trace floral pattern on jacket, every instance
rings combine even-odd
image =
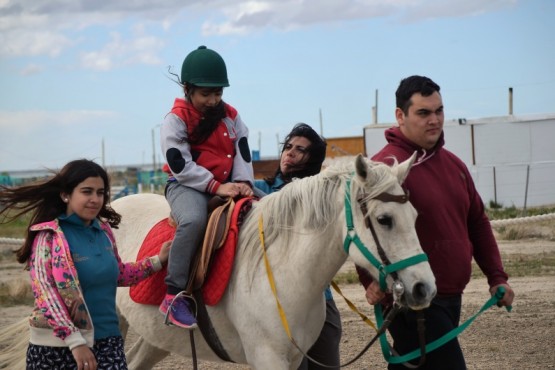
[[[62,340],[82,330],[93,330],[93,324],[84,300],[76,270],[70,251],[69,246],[57,219],[52,221],[33,225],[30,230],[38,232],[33,242],[32,253],[29,262],[32,289],[35,297],[35,306],[30,318],[30,326],[33,328],[52,329],[55,336]],[[108,223],[101,222],[101,227],[112,244],[119,269],[118,286],[129,286],[137,283],[161,269],[160,262],[151,258],[146,258],[137,262],[123,263],[119,256],[112,231]]]

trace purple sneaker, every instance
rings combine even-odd
[[[185,297],[181,293],[177,295],[166,294],[164,299],[160,305],[159,310],[165,317],[165,324],[168,325],[172,324],[187,329],[193,329],[197,327],[197,321],[195,317],[191,312],[190,306]]]

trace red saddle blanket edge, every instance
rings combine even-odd
[[[167,267],[165,266],[160,270],[149,277],[130,287],[129,293],[132,300],[137,303],[144,304],[159,305],[162,301],[166,293],[166,286],[164,280],[167,273]],[[173,239],[175,232],[175,227],[169,223],[169,218],[165,218],[157,223],[148,233],[141,246],[136,259],[138,261],[151,256],[157,255],[160,251],[162,244],[166,241]]]
[[[244,215],[249,212],[253,202],[253,198],[243,198],[236,202],[231,218],[229,231],[224,244],[213,255],[207,276],[202,287],[203,300],[206,305],[214,305],[218,303],[224,293],[230,278],[234,260],[239,229]],[[129,293],[132,300],[137,303],[141,304],[160,305],[166,293],[166,285],[164,281],[167,271],[166,266],[164,268],[130,288]],[[136,259],[138,260],[158,254],[164,242],[173,239],[175,230],[167,218],[160,221],[149,231],[142,244]]]
[[[205,304],[211,306],[216,305],[222,297],[227,287],[231,274],[234,262],[239,230],[245,215],[250,211],[253,203],[253,198],[242,198],[236,202],[231,217],[229,230],[224,243],[222,247],[216,250],[212,258],[207,276],[202,287],[202,295]]]

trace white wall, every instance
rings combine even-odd
[[[455,121],[446,122],[444,127],[446,148],[461,158],[469,168],[481,196],[486,205],[495,200],[505,207],[512,206],[520,207],[550,205],[555,204],[555,114],[520,117],[508,116],[468,120],[462,125]],[[370,156],[381,149],[385,144],[384,131],[393,125],[367,125],[364,130],[366,152]]]

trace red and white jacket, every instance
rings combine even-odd
[[[161,146],[170,171],[170,180],[174,179],[181,184],[195,189],[199,191],[214,194],[221,184],[229,181],[236,182],[247,182],[252,186],[254,182],[253,169],[247,140],[248,134],[248,129],[241,119],[237,111],[231,106],[225,103],[226,116],[218,125],[216,129],[205,142],[197,145],[190,145],[187,141],[188,133],[192,132],[198,124],[202,115],[191,103],[182,98],[176,98],[171,112],[167,114],[161,126]]]

